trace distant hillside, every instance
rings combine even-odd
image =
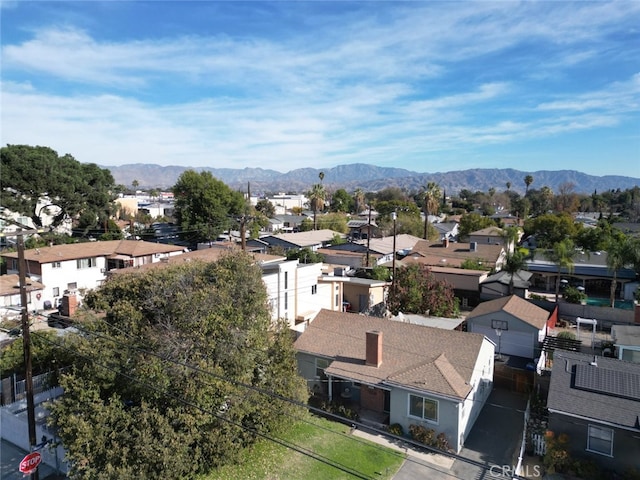
[[[511,182],[511,189],[522,194],[525,190],[524,178],[527,174],[533,176],[532,190],[547,186],[557,193],[560,185],[569,182],[573,184],[576,192],[589,194],[595,191],[600,192],[613,189],[626,189],[640,186],[640,179],[626,176],[594,176],[571,170],[526,172],[513,169],[473,169],[461,171],[430,173],[420,173],[398,168],[379,167],[366,164],[349,164],[327,169],[302,168],[283,173],[273,170],[258,168],[232,169],[202,168],[191,168],[197,171],[208,171],[234,189],[245,189],[250,181],[252,193],[277,192],[301,192],[309,190],[312,184],[319,182],[319,173],[324,172],[324,185],[332,189],[345,188],[348,192],[360,188],[366,191],[376,191],[389,187],[398,187],[411,191],[419,190],[430,181],[437,182],[448,194],[456,194],[464,189],[486,191],[493,187],[498,191],[505,191],[507,182]],[[191,167],[169,166],[165,167],[151,164],[129,164],[115,167],[107,167],[112,173],[117,184],[130,186],[134,180],[138,180],[140,188],[167,188],[174,185],[179,175]]]

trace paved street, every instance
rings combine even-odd
[[[19,470],[19,466],[20,462],[28,452],[19,448],[12,444],[3,440],[2,439],[0,446],[0,455],[1,459],[0,470],[0,478],[3,480],[22,480],[26,478]],[[54,479],[55,469],[42,464],[38,467],[40,480]]]

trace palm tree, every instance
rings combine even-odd
[[[365,196],[364,192],[361,188],[357,188],[354,193],[355,213],[359,214],[362,209],[363,206],[365,201]]]
[[[525,195],[526,196],[528,192],[529,187],[533,182],[533,177],[530,175],[526,175],[524,179],[524,182],[526,186]]]
[[[515,250],[512,252],[508,251],[502,269],[510,275],[509,280],[509,295],[513,295],[514,289],[514,278],[518,273],[519,271],[527,269],[526,256],[519,250]]]
[[[318,209],[323,209],[326,196],[326,192],[324,187],[321,183],[313,185],[312,190],[307,193],[311,207],[314,213],[314,218],[313,222],[315,231],[317,228],[317,213]]]
[[[612,238],[607,249],[607,265],[613,274],[610,290],[610,305],[613,309],[615,305],[615,293],[617,285],[617,272],[625,266],[638,263],[639,254],[638,249],[639,243],[634,241],[626,235]]]
[[[555,301],[558,302],[561,276],[563,269],[568,273],[572,273],[574,270],[574,259],[576,252],[573,241],[566,237],[565,239],[554,244],[551,250],[548,250],[545,254],[546,258],[557,265],[557,273],[555,289]]]
[[[507,191],[510,191],[510,189],[512,185],[513,184],[509,181],[506,182]]]
[[[428,182],[426,186],[424,201],[425,220],[424,227],[424,234],[423,238],[428,240],[428,228],[429,218],[428,218],[431,213],[437,213],[441,195],[441,191],[439,185],[435,182]]]

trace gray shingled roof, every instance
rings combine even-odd
[[[482,345],[485,340],[483,335],[468,332],[452,331],[348,313],[322,310],[294,344],[297,351],[335,359],[326,370],[326,374],[374,385],[394,385],[461,399],[465,398],[471,389],[469,383]],[[365,365],[366,332],[374,330],[382,332],[382,364],[378,367]]]
[[[621,386],[625,392],[632,385],[615,385],[623,377],[627,383],[631,379],[640,380],[640,364],[604,357],[600,357],[574,352],[555,350],[547,406],[550,410],[561,413],[578,416],[608,423],[640,432],[640,401],[615,394],[616,390],[621,391]],[[588,367],[601,369],[599,377],[611,377],[600,386],[609,385],[609,394],[605,391],[599,392],[600,387],[593,389],[580,388],[576,384],[576,365],[589,366],[595,359],[597,360],[597,367]],[[633,388],[640,388],[640,385],[634,385]]]

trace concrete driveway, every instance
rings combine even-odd
[[[473,427],[470,435],[459,455],[485,466],[476,466],[462,460],[455,460],[448,470],[432,465],[422,465],[417,461],[405,461],[393,480],[409,480],[425,478],[436,480],[451,480],[455,479],[476,480],[497,480],[511,478],[521,443],[527,399],[525,395],[494,388]]]
[[[527,402],[527,396],[522,394],[494,388],[474,425],[470,434],[460,455],[464,457],[487,466],[486,468],[475,467],[464,461],[456,460],[452,466],[451,473],[461,478],[478,480],[483,479],[493,479],[507,477],[513,473],[522,439],[524,424],[524,413]]]

